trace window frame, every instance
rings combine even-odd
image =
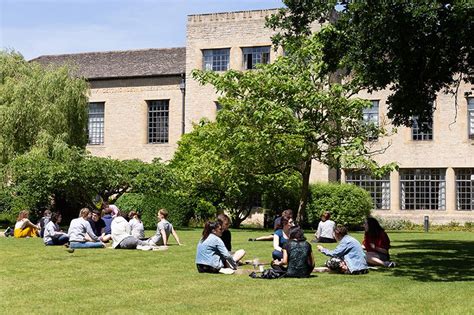
[[[203,62],[202,66],[203,70],[208,71],[215,71],[217,72],[222,71],[226,71],[230,69],[230,48],[220,48],[218,49],[203,49],[202,52]]]
[[[474,140],[474,97],[468,97],[467,100],[467,118],[468,134],[468,138],[472,140]]]
[[[88,113],[87,136],[87,145],[91,145],[93,146],[100,145],[104,145],[105,123],[105,102],[88,102]],[[91,107],[102,107],[101,111],[91,111]]]
[[[383,211],[391,209],[391,192],[390,173],[385,174],[382,178],[378,179],[371,176],[369,172],[364,170],[345,169],[345,181],[346,183],[355,185],[367,191],[370,195],[373,201],[375,211],[376,210],[381,210]]]
[[[400,191],[399,193],[401,210],[446,210],[446,168],[419,168],[415,169],[400,169],[399,174]],[[408,178],[409,175],[413,178]]]
[[[474,211],[474,168],[461,168],[455,169],[456,193],[456,211]]]
[[[434,123],[432,119],[431,124],[428,125],[428,128],[429,132],[421,131],[421,129],[418,125],[418,116],[413,116],[412,119],[411,136],[411,140],[414,141],[432,141],[434,138],[433,127]],[[423,124],[427,124],[429,123],[425,123]]]
[[[271,46],[254,46],[252,47],[242,47],[242,53],[243,61],[242,66],[244,70],[252,70],[256,69],[257,64],[270,64],[270,58]],[[249,62],[251,63],[249,68]]]
[[[372,104],[372,106],[368,108],[364,108],[362,112],[363,118],[364,123],[367,125],[374,124],[378,129],[380,125],[379,118],[380,120],[380,112],[379,114],[380,106],[380,100],[369,100]],[[368,136],[368,140],[370,141],[374,141],[378,140],[378,135],[369,134]],[[376,118],[375,120],[372,118]]]
[[[158,99],[156,100],[147,100],[147,144],[169,144],[169,107],[170,99]],[[153,106],[161,106],[164,108],[157,108],[153,109]],[[164,128],[160,131],[159,128]]]

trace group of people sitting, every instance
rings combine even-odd
[[[353,237],[349,235],[346,226],[336,225],[334,221],[330,220],[330,212],[325,212],[316,232],[315,242],[323,243],[340,242],[334,250],[327,249],[321,245],[317,246],[318,251],[325,255],[330,257],[323,268],[317,268],[317,271],[330,271],[348,274],[363,274],[368,272],[369,265],[374,266],[395,267],[395,263],[391,261],[389,253],[390,243],[388,236],[375,218],[371,217],[367,218],[364,225],[365,229],[364,239],[362,244]],[[249,239],[251,241],[273,240],[273,249],[271,267],[280,270],[285,277],[308,277],[314,271],[315,263],[311,245],[306,239],[302,228],[294,224],[292,210],[285,210],[280,217],[275,220],[275,230],[273,235]],[[216,221],[207,222],[202,233],[202,237],[197,246],[196,265],[199,272],[233,274],[246,252],[241,249],[232,254],[231,249],[231,235],[228,229],[230,220],[226,215],[220,214]]]
[[[99,211],[86,208],[81,209],[79,213],[79,217],[71,220],[67,233],[61,230],[59,225],[62,219],[61,214],[57,212],[53,213],[49,210],[45,211],[43,216],[38,224],[33,224],[29,219],[29,211],[25,210],[20,212],[12,235],[17,238],[36,237],[42,237],[45,245],[49,246],[58,245],[67,245],[70,249],[89,248],[102,248],[106,246],[105,243],[112,241],[112,248],[119,249],[139,249],[143,250],[164,249],[168,244],[170,235],[173,235],[177,243],[181,245],[179,238],[172,224],[167,220],[168,212],[164,209],[160,209],[157,214],[158,221],[156,234],[147,240],[145,237],[145,232],[143,223],[138,212],[132,210],[127,216],[129,220],[127,220],[121,211],[114,205],[105,205],[102,215]],[[6,230],[5,235],[10,232]]]

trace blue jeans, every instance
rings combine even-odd
[[[45,245],[49,246],[56,245],[62,245],[66,244],[69,240],[69,239],[68,235],[64,234],[63,234],[58,237],[52,238],[53,239],[45,243]]]
[[[83,248],[103,248],[103,244],[100,242],[70,242],[70,248],[78,249]]]

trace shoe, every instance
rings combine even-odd
[[[256,241],[256,239],[254,238],[249,238],[248,241]]]
[[[390,262],[387,266],[387,268],[393,268],[397,266],[398,265],[394,262]]]
[[[225,274],[229,275],[234,274],[235,270],[234,270],[230,268],[221,268],[220,270],[219,268],[219,273]]]
[[[7,227],[7,228],[4,233],[5,237],[13,236],[13,235],[12,231],[13,232],[11,227]]]
[[[137,245],[136,249],[139,250],[148,251],[154,249],[150,246],[146,245]]]

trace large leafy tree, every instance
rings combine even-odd
[[[334,27],[329,28],[320,36],[323,44],[324,59],[328,66],[327,71],[334,72],[341,69],[361,86],[369,90],[390,89],[393,93],[388,97],[389,115],[395,125],[410,125],[412,116],[419,116],[419,121],[431,121],[434,101],[438,92],[445,90],[456,93],[458,84],[463,81],[474,83],[474,2],[462,0],[436,0],[424,1],[420,0],[406,1],[401,0],[373,1],[318,1],[284,0],[286,7],[277,14],[268,19],[268,26],[280,31],[273,39],[276,44],[286,45],[290,43],[294,44],[311,33],[312,22],[331,22]],[[334,10],[337,3],[339,12]]]
[[[60,137],[67,145],[84,148],[87,143],[86,125],[87,121],[87,98],[88,86],[85,80],[73,77],[67,68],[46,69],[37,64],[27,62],[19,53],[0,51],[0,163],[7,163],[12,157],[29,151],[42,136]]]
[[[366,141],[369,135],[374,136],[383,134],[386,130],[372,124],[367,124],[362,121],[362,110],[370,104],[353,96],[358,92],[358,87],[350,83],[341,83],[337,76],[328,71],[328,65],[324,60],[323,46],[318,35],[304,37],[295,45],[291,43],[285,46],[286,56],[278,58],[274,63],[260,66],[257,70],[244,72],[230,70],[222,74],[204,71],[194,71],[194,77],[203,84],[212,84],[222,96],[218,99],[223,108],[217,118],[217,124],[222,133],[215,135],[214,140],[217,144],[226,149],[226,154],[232,158],[235,166],[251,175],[260,174],[280,174],[287,171],[294,171],[301,175],[302,186],[298,214],[298,221],[304,221],[307,202],[312,161],[315,160],[330,167],[359,167],[370,168],[374,173],[386,171],[394,165],[389,165],[381,169],[371,157],[384,149]],[[222,176],[231,171],[227,165],[220,165]],[[215,167],[211,155],[209,168]]]

